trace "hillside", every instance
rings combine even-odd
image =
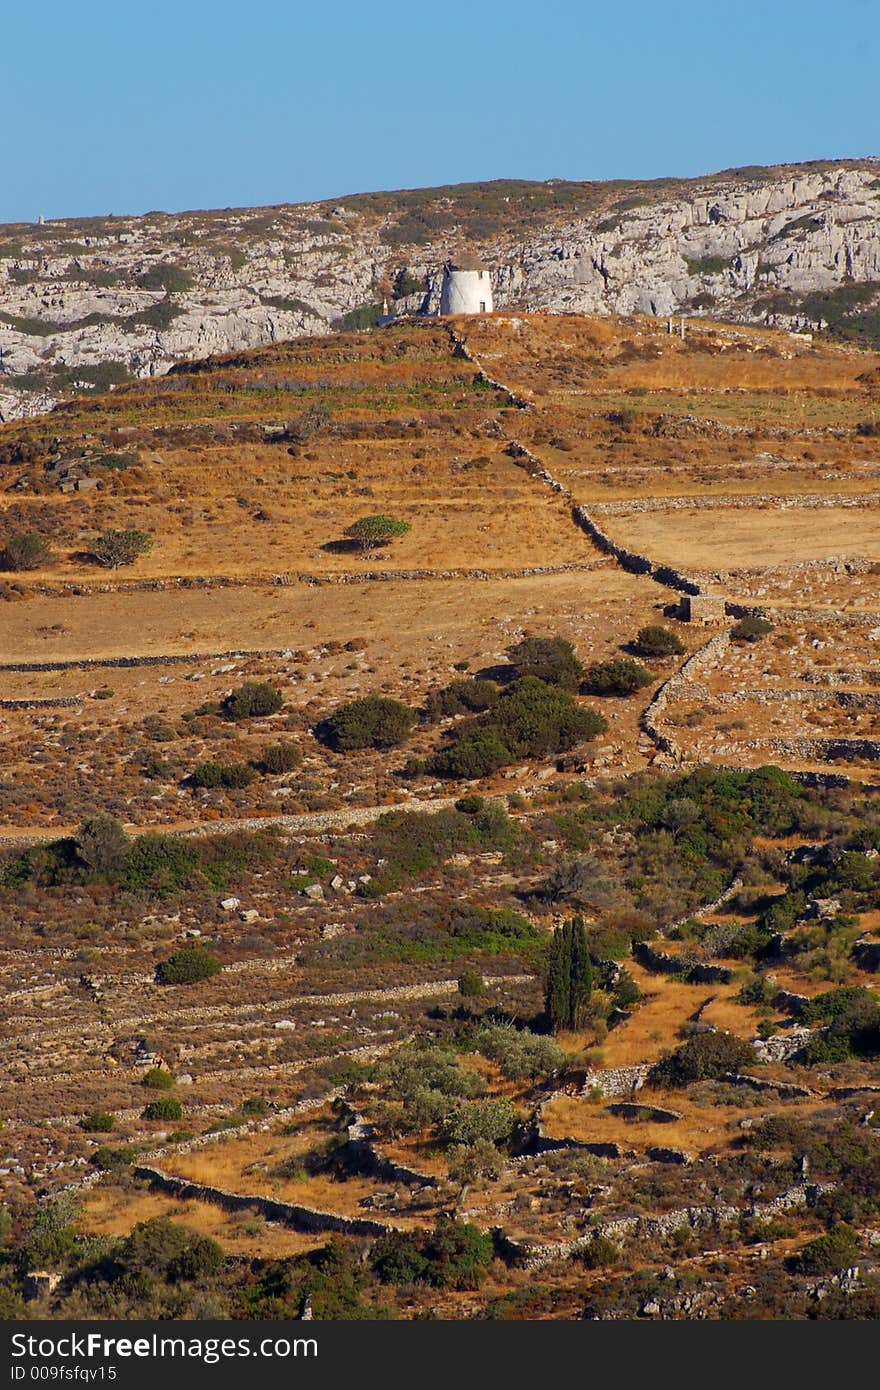
[[[452,245],[479,249],[493,270],[495,306],[558,313],[680,313],[791,327],[826,328],[837,335],[878,342],[880,278],[880,180],[875,160],[733,170],[699,179],[592,183],[507,181],[396,193],[360,194],[316,205],[89,218],[0,227],[0,420],[44,410],[62,396],[166,372],[175,362],[325,331],[340,318],[355,327],[376,317],[385,299],[400,312],[437,309],[440,269]]]
[[[0,1312],[8,1317],[876,1318],[879,1308],[880,897],[880,611],[878,354],[824,338],[703,318],[678,336],[653,316],[515,314],[424,320],[234,349],[0,426],[0,539],[5,647],[0,672],[0,978],[3,984]],[[555,928],[583,919],[592,981],[564,955]],[[400,522],[376,545],[350,534],[361,518]]]

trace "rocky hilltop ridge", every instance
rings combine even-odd
[[[375,322],[386,303],[394,313],[437,312],[442,265],[451,247],[469,245],[492,266],[496,307],[567,313],[686,314],[815,330],[880,344],[880,160],[865,159],[730,171],[693,180],[597,183],[499,181],[278,207],[62,220],[0,226],[0,420],[41,413],[68,394],[166,372],[175,362],[344,327],[365,327]]]

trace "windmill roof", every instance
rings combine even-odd
[[[451,270],[480,271],[486,271],[488,268],[484,262],[478,257],[474,255],[466,253],[451,255],[446,264],[447,268]]]

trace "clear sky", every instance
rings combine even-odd
[[[510,177],[588,179],[693,175],[737,165],[880,154],[880,0],[579,0],[425,4],[422,0],[254,0],[85,0],[0,0],[0,221],[304,201],[362,191]]]

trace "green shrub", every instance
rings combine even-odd
[[[173,835],[150,832],[134,837],[127,854],[120,882],[126,890],[136,893],[148,893],[160,896],[171,894],[193,885],[200,877],[199,851],[192,843]]]
[[[224,1259],[222,1247],[210,1237],[195,1234],[186,1228],[163,1217],[154,1217],[147,1221],[137,1223],[128,1236],[114,1251],[111,1279],[123,1278],[129,1283],[157,1278],[173,1282],[181,1279],[204,1280],[219,1269]]]
[[[369,747],[380,749],[398,746],[405,739],[416,720],[416,713],[402,702],[373,695],[344,704],[317,726],[316,733],[325,743],[336,751],[347,752]]]
[[[106,1133],[112,1131],[115,1121],[112,1113],[104,1111],[96,1111],[80,1120],[79,1127],[86,1133]]]
[[[567,750],[605,730],[608,724],[602,715],[591,709],[578,706],[567,691],[547,684],[534,676],[526,676],[517,680],[503,691],[495,708],[475,721],[470,721],[455,732],[450,742],[427,761],[427,769],[436,775],[469,778],[484,776],[519,758],[548,755]]]
[[[448,1145],[473,1144],[480,1140],[487,1140],[494,1144],[508,1143],[512,1135],[516,1119],[514,1108],[506,1098],[495,1099],[477,1100],[464,1103],[442,1119],[439,1126],[441,1138]]]
[[[482,975],[476,971],[465,971],[458,977],[458,991],[461,996],[471,998],[481,996],[485,991],[485,985]]]
[[[183,984],[201,981],[212,977],[219,973],[222,968],[219,961],[204,946],[183,947],[177,951],[167,960],[159,964],[156,971],[157,981],[162,984]]]
[[[514,1027],[497,1025],[478,1032],[475,1042],[480,1053],[487,1058],[496,1062],[503,1075],[509,1080],[516,1081],[546,1079],[563,1068],[566,1056],[551,1038],[535,1034],[526,1029],[519,1030]]]
[[[689,273],[696,276],[715,275],[720,274],[729,268],[730,261],[724,257],[716,256],[708,256],[700,258],[685,258]]]
[[[180,293],[187,291],[193,286],[193,276],[184,268],[166,263],[161,263],[150,267],[147,271],[137,277],[137,283],[140,287],[151,290],[164,290],[167,294]]]
[[[284,701],[280,691],[267,682],[248,681],[225,697],[222,703],[222,710],[227,717],[236,721],[248,718],[269,716],[279,711],[283,706]]]
[[[448,935],[470,950],[504,949],[514,943],[522,944],[540,940],[542,933],[525,916],[511,909],[488,909],[475,905],[463,904],[453,909],[447,927]]]
[[[162,1090],[170,1090],[174,1085],[174,1079],[170,1072],[162,1067],[156,1066],[146,1071],[141,1080],[141,1084],[149,1089]]]
[[[153,1101],[149,1102],[142,1112],[143,1119],[152,1120],[158,1120],[162,1121],[173,1120],[181,1120],[183,1113],[182,1103],[177,1098],[170,1096],[164,1096]]]
[[[811,1241],[789,1260],[789,1267],[796,1272],[808,1275],[832,1275],[851,1267],[857,1262],[859,1255],[859,1240],[856,1231],[847,1224],[841,1222],[834,1225],[829,1232]]]
[[[639,656],[648,659],[682,654],[686,649],[675,632],[661,625],[646,625],[640,629],[635,640],[634,646]]]
[[[803,1121],[792,1115],[778,1114],[768,1116],[748,1131],[748,1142],[760,1149],[785,1149],[791,1152],[803,1148],[806,1138],[806,1132]]]
[[[453,680],[447,687],[428,693],[425,704],[425,715],[432,720],[469,713],[481,713],[494,707],[497,703],[499,696],[499,690],[496,682],[486,679],[473,678]]]
[[[296,745],[291,742],[280,742],[275,744],[267,746],[264,750],[259,763],[261,771],[269,775],[278,775],[287,773],[298,767],[302,760],[302,756]]]
[[[638,1001],[641,997],[641,991],[637,983],[625,969],[621,969],[613,988],[612,995],[614,1005],[620,1009],[625,1009]]]
[[[355,308],[333,321],[331,326],[337,332],[348,332],[368,329],[377,326],[384,310],[381,304],[365,304]]]
[[[167,294],[162,300],[156,302],[146,309],[128,319],[130,323],[140,323],[161,331],[168,328],[183,312],[182,308],[172,300]]]
[[[656,1063],[649,1074],[651,1084],[672,1088],[685,1086],[694,1081],[716,1079],[728,1072],[737,1072],[755,1063],[755,1052],[749,1044],[731,1034],[719,1031],[698,1034],[688,1040],[672,1054]]]
[[[463,814],[470,815],[476,814],[483,810],[485,805],[485,798],[478,795],[468,795],[458,799],[455,803],[455,809]]]
[[[394,281],[394,298],[401,298],[424,293],[426,288],[425,277],[413,275],[405,269],[398,272]]]
[[[731,628],[730,634],[732,641],[754,643],[772,630],[772,623],[758,616],[746,616],[741,619]]]
[[[587,668],[584,689],[587,693],[603,696],[628,696],[651,684],[655,678],[648,670],[637,662],[623,658],[616,658],[606,662],[596,663]]]
[[[97,1168],[102,1171],[112,1171],[129,1166],[137,1159],[137,1148],[130,1146],[117,1146],[101,1145],[92,1155],[90,1161]]]
[[[550,685],[573,692],[577,691],[584,669],[571,643],[559,636],[549,638],[528,637],[508,649],[508,656],[518,678],[534,676]]]
[[[427,759],[427,770],[435,775],[467,780],[471,780],[486,776],[515,760],[515,756],[503,740],[498,730],[492,726],[470,730],[457,736],[453,742]]]
[[[619,1263],[621,1256],[621,1250],[616,1244],[606,1237],[596,1234],[583,1246],[578,1249],[576,1258],[588,1269],[609,1268]]]
[[[798,1060],[808,1065],[836,1063],[854,1055],[875,1055],[880,1052],[880,1003],[872,991],[858,986],[834,989],[812,998],[801,1013],[804,1023],[826,1023],[823,1031],[809,1038],[797,1056]]]
[[[246,763],[224,764],[208,761],[197,765],[192,774],[190,780],[195,787],[203,789],[238,789],[247,787],[256,780],[256,771]]]
[[[123,827],[115,818],[105,813],[99,813],[86,818],[81,824],[73,841],[77,858],[87,877],[104,880],[117,878],[123,871],[129,850],[129,840]]]
[[[400,1231],[393,1231],[375,1241],[370,1254],[370,1266],[377,1278],[384,1284],[406,1285],[425,1279],[429,1261],[422,1248],[423,1240],[416,1234]]]
[[[269,1103],[264,1097],[248,1097],[242,1103],[240,1108],[242,1115],[249,1117],[258,1117],[267,1114],[270,1108]]]
[[[492,1236],[467,1223],[440,1217],[425,1246],[425,1252],[429,1261],[426,1276],[428,1282],[438,1287],[454,1289],[472,1289],[478,1287],[486,1276],[494,1253]]]
[[[375,1242],[370,1253],[370,1267],[382,1283],[398,1285],[426,1282],[440,1288],[464,1290],[477,1288],[484,1279],[493,1256],[493,1241],[491,1235],[482,1233],[477,1227],[441,1215],[433,1231],[390,1232]]]
[[[46,564],[49,558],[49,550],[42,538],[34,533],[22,533],[11,536],[0,553],[0,569],[12,571],[26,571],[38,569]]]

